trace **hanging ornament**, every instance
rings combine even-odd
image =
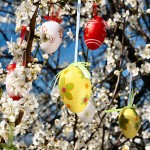
[[[95,50],[99,48],[103,43],[106,36],[106,22],[103,20],[104,19],[96,15],[97,11],[96,7],[98,6],[94,3],[93,8],[94,18],[92,20],[88,21],[85,27],[84,32],[84,39],[87,46],[90,50]]]
[[[60,8],[59,10],[58,10],[56,15],[54,17],[53,12],[53,6],[54,8],[53,4],[51,7],[52,11],[52,15],[51,16],[47,16],[43,17],[48,21],[44,23],[43,24],[41,27],[40,32],[40,36],[41,42],[40,46],[43,52],[47,53],[48,54],[54,53],[58,48],[62,42],[62,36],[63,32],[61,31],[63,31],[61,26],[60,23],[62,21],[59,17]]]
[[[83,111],[86,107],[89,101],[91,94],[91,89],[90,74],[83,64],[79,62],[75,62],[77,63],[73,63],[70,65],[65,69],[61,71],[59,79],[59,89],[60,95],[64,103],[69,110],[75,113],[77,113]]]
[[[77,115],[81,120],[82,121],[86,123],[87,123],[91,122],[94,117],[95,111],[95,107],[91,101],[90,100],[87,106],[82,112],[78,113],[77,114]]]
[[[12,91],[11,90],[12,86],[11,88],[10,81],[13,79],[11,77],[16,67],[16,63],[12,64],[9,64],[6,69],[8,70],[8,73],[6,77],[6,91],[10,98],[11,98],[15,101],[17,101],[22,98],[21,94],[19,93],[16,94]]]
[[[120,113],[118,118],[119,120],[119,125],[121,130],[125,137],[130,138],[134,138],[138,131],[140,127],[140,119],[137,113],[134,108],[127,108],[123,109]]]
[[[117,109],[112,109],[104,111],[106,112],[120,112],[118,117],[119,123],[120,128],[125,137],[130,138],[134,138],[136,135],[140,127],[140,120],[139,116],[135,110],[135,107],[133,106],[134,98],[135,93],[132,90],[132,74],[130,74],[130,84],[129,86],[130,88],[128,101],[128,105],[123,108]]]

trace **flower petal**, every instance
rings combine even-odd
[[[63,101],[64,99],[64,93],[60,92],[60,96]]]
[[[65,94],[66,99],[71,100],[73,99],[73,97],[71,93],[67,91]]]
[[[74,84],[73,83],[70,83],[66,84],[65,88],[68,90],[72,90],[74,88]]]

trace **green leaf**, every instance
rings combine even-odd
[[[133,105],[134,100],[134,96],[135,94],[133,90],[132,89],[131,95],[129,101],[128,107],[129,105],[129,107]]]
[[[68,100],[72,100],[73,98],[71,93],[67,91],[66,90],[65,96]]]
[[[74,88],[74,84],[73,83],[70,83],[66,84],[65,88],[68,90],[72,90]]]
[[[0,146],[4,148],[2,149],[9,150],[19,150],[15,145],[11,145],[11,147],[10,147],[5,143],[0,143]]]
[[[0,147],[1,146],[5,149],[9,148],[8,147],[6,143],[0,143]]]
[[[112,109],[106,110],[104,111],[108,113],[111,112],[119,112],[123,110],[123,108],[119,109]]]
[[[83,75],[84,73],[85,78],[91,78],[91,75],[88,70],[87,70],[82,62],[77,62],[70,64],[77,67],[82,71]]]

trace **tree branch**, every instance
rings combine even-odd
[[[30,22],[29,28],[30,26],[30,28],[27,41],[27,45],[26,56],[26,68],[28,64],[29,63],[31,62],[31,54],[32,44],[34,39],[34,35],[36,22],[36,18],[38,10],[39,5],[37,3],[37,7]]]

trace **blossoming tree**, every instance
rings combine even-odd
[[[85,149],[94,150],[104,150],[127,149],[131,148],[140,149],[150,149],[150,119],[149,115],[150,105],[150,88],[149,84],[150,80],[149,76],[150,72],[150,44],[147,43],[150,41],[150,20],[149,16],[150,12],[148,0],[99,0],[95,1],[89,0],[83,0],[81,5],[79,41],[75,40],[77,25],[76,17],[78,4],[76,0],[66,0],[62,1],[56,0],[31,0],[21,1],[13,0],[11,1],[3,0],[0,4],[0,36],[1,40],[0,57],[0,132],[0,148],[9,150],[22,149],[34,149],[51,150],[55,149],[72,150]],[[88,62],[87,68],[91,74],[91,81],[92,91],[91,100],[94,106],[94,117],[91,122],[85,123],[77,114],[70,111],[62,102],[62,98],[67,97],[72,100],[71,91],[75,85],[67,84],[63,80],[61,84],[63,87],[60,93],[59,88],[51,83],[55,75],[57,74],[73,62],[74,50],[74,43],[77,41],[79,45],[78,59],[82,62]],[[106,37],[103,44],[96,51],[92,51],[87,48],[83,37],[83,33],[86,23],[93,18],[93,12],[102,17],[107,25],[107,30]],[[136,111],[140,118],[140,124],[135,124],[139,131],[134,138],[127,138],[120,127],[124,128],[132,123],[129,118],[124,121],[118,120],[118,116],[119,112],[113,112],[113,108],[123,108],[128,105],[129,100],[132,99],[133,105],[133,111],[137,106]],[[47,29],[43,26],[46,20],[54,20],[60,23],[61,27],[59,28],[58,37],[62,38],[60,48],[58,41],[55,46],[57,50],[55,53],[47,53],[47,49],[42,43],[48,40],[51,44],[57,39],[45,33],[47,30],[54,31],[55,26],[50,25]],[[83,104],[87,103],[89,97],[87,94],[82,101]],[[109,113],[105,110],[112,109]],[[90,86],[85,84],[87,89]],[[85,77],[82,73],[80,77]],[[48,46],[48,50],[52,46]]]

